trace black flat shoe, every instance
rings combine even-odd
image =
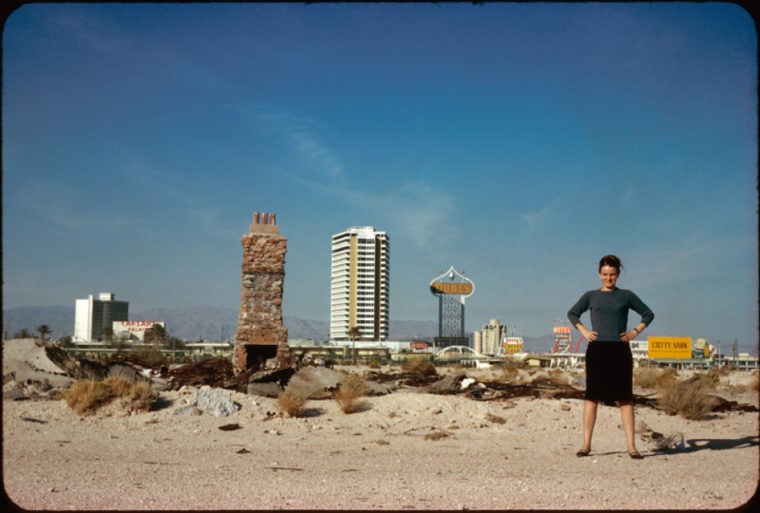
[[[637,451],[633,452],[629,452],[628,454],[631,459],[643,459],[643,456]]]
[[[579,450],[576,454],[577,457],[585,457],[589,455],[590,453],[590,449],[585,449],[587,450]]]

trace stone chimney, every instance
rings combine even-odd
[[[243,252],[241,275],[241,304],[239,312],[237,333],[233,353],[233,366],[236,374],[250,368],[263,369],[268,360],[276,359],[276,368],[286,368],[291,366],[291,358],[290,349],[287,343],[287,330],[283,325],[281,308],[285,273],[285,256],[287,248],[287,239],[279,234],[279,230],[274,213],[264,213],[254,212],[253,221],[247,234],[243,235],[241,241]]]

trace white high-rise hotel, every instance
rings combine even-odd
[[[128,321],[128,302],[115,300],[115,294],[108,292],[103,292],[96,297],[89,295],[87,299],[77,299],[75,303],[75,316],[74,341],[84,342],[103,339],[107,334],[105,329],[112,330],[113,321]]]
[[[384,341],[388,339],[389,317],[389,240],[385,232],[376,232],[373,227],[350,227],[346,231],[332,236],[330,339],[334,341],[348,341],[350,328],[358,328],[360,336],[356,340],[375,341]]]

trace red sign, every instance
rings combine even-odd
[[[145,330],[152,328],[156,324],[163,326],[164,323],[155,321],[139,321],[114,321],[115,328],[127,331],[134,332],[147,331]]]

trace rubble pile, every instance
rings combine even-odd
[[[229,388],[229,384],[234,383],[236,379],[232,364],[229,360],[218,358],[211,358],[202,360],[196,363],[185,365],[169,370],[161,375],[166,379],[170,389],[178,389],[184,386],[198,386],[207,385],[220,388]]]
[[[325,367],[309,365],[300,368],[268,369],[260,370],[248,369],[236,374],[233,363],[226,359],[212,358],[170,369],[166,366],[156,369],[145,367],[139,361],[121,356],[104,363],[75,357],[48,342],[31,340],[9,341],[4,344],[3,363],[3,397],[9,399],[60,399],[60,393],[77,380],[120,376],[134,382],[142,380],[150,382],[155,390],[178,390],[184,387],[232,390],[253,395],[276,397],[284,390],[290,390],[310,399],[327,399],[332,397],[345,373]],[[379,395],[391,393],[399,389],[413,389],[432,394],[461,394],[478,401],[502,401],[522,397],[557,399],[584,399],[584,390],[545,375],[537,374],[529,382],[479,381],[470,376],[463,370],[442,376],[435,372],[365,371],[362,376],[366,382],[366,395]],[[728,412],[732,411],[757,412],[759,406],[732,401],[711,394],[712,412]],[[634,394],[634,404],[660,409],[656,398]]]
[[[77,358],[71,355],[64,350],[50,343],[44,342],[40,342],[47,357],[52,362],[58,367],[61,372],[71,378],[79,380],[84,379],[104,379],[108,374],[108,367],[96,361],[83,358]]]

